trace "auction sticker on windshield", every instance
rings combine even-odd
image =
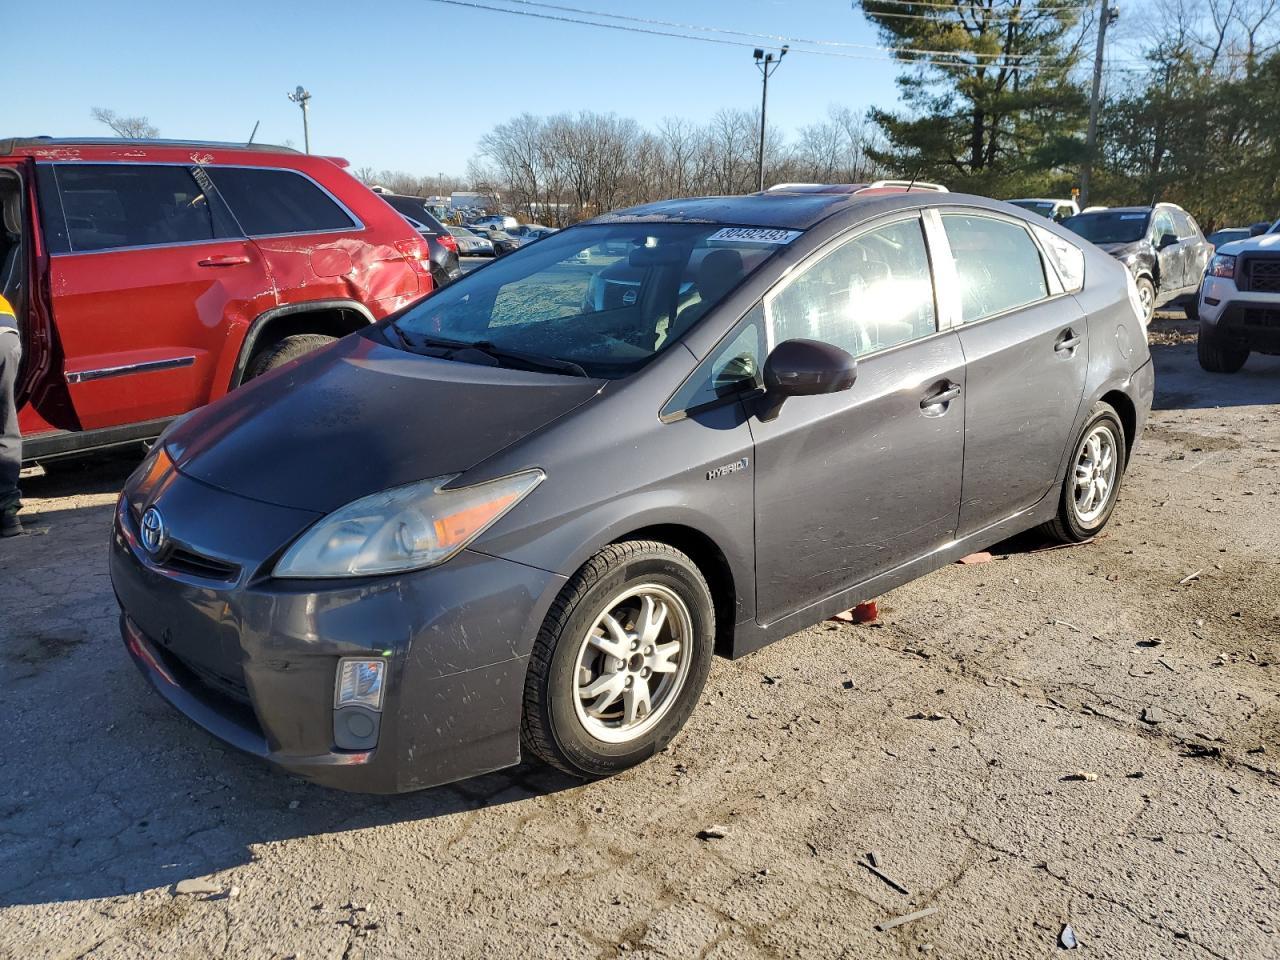
[[[788,244],[801,235],[801,231],[783,229],[752,227],[726,227],[707,237],[707,242],[722,241],[745,241],[763,243]]]

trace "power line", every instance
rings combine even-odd
[[[844,41],[799,38],[761,32],[746,32],[717,27],[632,16],[544,2],[540,0],[505,0],[509,3],[623,21],[749,38],[756,42],[767,40],[781,43],[850,48],[886,52],[890,48]],[[989,58],[999,58],[1006,54],[962,53],[914,48],[901,48],[910,53],[949,56],[969,56]],[[1033,54],[1009,54],[1019,59],[1052,59],[1043,55]]]
[[[1003,16],[1007,15],[1014,16],[1024,13],[1030,15],[1048,12],[1080,12],[1087,4],[1078,5],[1040,6],[1033,8],[1009,7],[1004,8],[986,7],[969,7],[969,11],[982,11],[999,12]],[[957,3],[952,4],[936,2],[927,2],[927,0],[872,0],[872,2],[885,5],[934,8],[942,10],[963,12],[966,8]]]
[[[878,57],[832,50],[813,49],[792,51],[798,53],[884,63],[896,62],[932,66],[947,69],[987,69],[1011,72],[1052,67],[1066,67],[1065,63],[1043,64],[1026,64],[987,62],[973,63],[959,60],[910,59],[916,52],[926,56],[962,57],[975,55],[963,52],[917,51],[907,48],[873,48],[893,55],[889,57]],[[735,40],[693,35],[624,24],[600,22],[550,14],[495,6],[470,0],[426,0],[429,2],[545,20],[570,23],[627,32],[706,42],[739,47],[753,47],[758,44],[745,40]]]

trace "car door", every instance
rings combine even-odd
[[[264,298],[272,303],[261,255],[238,231],[198,167],[178,164],[91,163],[39,163],[41,214],[50,255],[49,270],[54,322],[63,353],[63,374],[80,428],[91,429],[160,419],[180,414],[207,402],[214,390],[214,369],[227,341],[226,317],[237,311],[250,313]]]
[[[1045,260],[1033,236],[1021,221],[985,211],[943,211],[939,217],[948,250],[941,269],[951,274],[951,282],[941,286],[956,290],[959,341],[966,363],[963,483],[958,535],[964,537],[1036,504],[1060,479],[1061,464],[1083,395],[1089,355],[1088,331],[1083,311]]]
[[[766,624],[927,553],[952,539],[957,524],[963,449],[965,366],[956,333],[939,329],[938,312],[921,218],[914,213],[856,231],[819,252],[765,299],[769,348],[789,339],[814,339],[838,345],[858,358],[857,380],[850,390],[831,395],[789,398],[772,420],[751,420],[756,456],[756,531],[757,619]]]
[[[1180,241],[1161,249],[1162,238],[1169,236],[1177,238],[1178,233],[1171,214],[1167,208],[1158,208],[1152,217],[1151,241],[1157,253],[1160,274],[1157,295],[1157,303],[1163,303],[1175,296],[1184,285],[1184,268],[1183,245]]]
[[[1208,267],[1209,246],[1195,220],[1186,211],[1174,210],[1172,215],[1179,238],[1180,254],[1182,262],[1183,289],[1198,289]]]

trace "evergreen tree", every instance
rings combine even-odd
[[[1069,190],[1082,152],[1088,102],[1081,86],[1071,78],[1081,56],[1080,17],[1089,0],[934,0],[916,3],[899,0],[861,0],[862,11],[879,28],[882,38],[908,68],[898,79],[905,112],[872,109],[871,118],[883,131],[887,144],[873,159],[905,176],[939,180],[957,189],[997,195]]]

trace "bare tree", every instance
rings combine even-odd
[[[91,110],[91,118],[106,125],[120,137],[128,139],[156,139],[159,135],[159,130],[149,122],[148,118],[141,116],[120,116],[113,110],[93,106]]]

